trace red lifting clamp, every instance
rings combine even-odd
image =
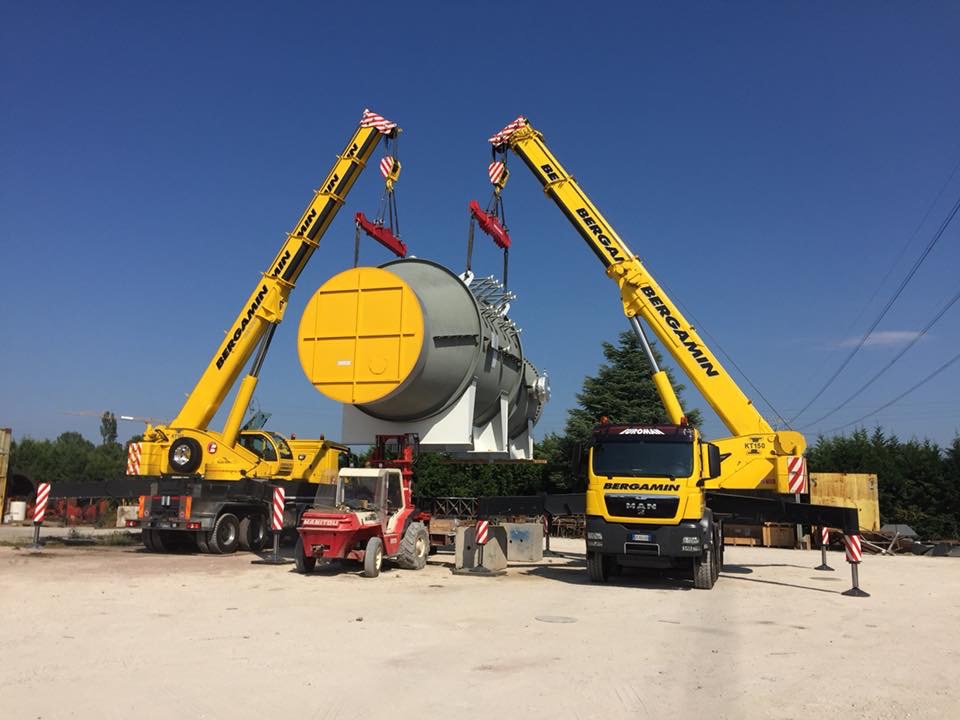
[[[491,237],[496,245],[502,249],[507,250],[509,249],[511,242],[508,232],[503,226],[496,215],[482,210],[476,201],[470,201],[469,206],[471,215],[476,219],[480,229]]]
[[[355,218],[357,226],[382,245],[399,257],[404,258],[407,252],[407,246],[388,228],[380,224],[373,223],[366,218],[362,212],[357,212]]]

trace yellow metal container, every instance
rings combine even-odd
[[[814,504],[857,508],[859,512],[859,521],[861,530],[880,531],[880,517],[878,493],[878,480],[876,474],[834,473],[810,473],[810,501]]]
[[[359,404],[372,402],[388,395],[406,380],[413,370],[420,355],[424,337],[424,321],[419,301],[407,283],[395,274],[374,267],[361,267],[345,271],[328,280],[310,299],[301,318],[298,336],[298,350],[301,364],[310,382],[323,394],[342,403]]]

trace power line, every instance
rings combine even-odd
[[[960,159],[958,159],[947,179],[941,186],[936,196],[928,206],[923,216],[905,243],[879,283],[875,285],[874,289],[870,297],[863,305],[857,316],[850,324],[844,335],[849,335],[858,324],[879,293],[902,260],[907,251],[914,241],[937,205],[960,168]],[[820,368],[810,376],[808,382],[818,375],[833,357],[835,353],[831,352]]]
[[[894,294],[887,302],[877,317],[852,350],[825,383],[797,415],[793,416],[792,421],[796,421],[823,393],[841,373],[863,346],[912,279],[921,265],[940,239],[947,228],[960,209],[960,196],[923,251],[901,282]]]
[[[960,361],[960,352],[930,374],[890,401],[873,411],[864,415],[857,419],[828,431],[827,434],[832,434],[852,425],[862,422],[865,419],[877,414],[893,405],[928,382],[955,363]]]
[[[936,315],[933,319],[929,321],[907,345],[883,367],[845,400],[821,417],[805,426],[803,430],[815,426],[841,409],[858,396],[889,369],[927,333],[933,326],[960,298],[959,290]]]

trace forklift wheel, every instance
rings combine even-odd
[[[413,522],[408,527],[401,541],[398,553],[398,562],[402,568],[416,570],[423,569],[426,565],[430,546],[429,535],[425,525],[420,522]]]
[[[296,542],[294,553],[296,571],[302,574],[310,573],[314,570],[317,561],[316,557],[307,557],[304,550],[302,538],[298,538]]]
[[[378,537],[371,537],[368,541],[365,550],[363,574],[367,577],[373,578],[378,576],[382,567],[383,553],[383,545],[382,540]]]

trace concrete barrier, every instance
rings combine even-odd
[[[457,529],[455,543],[455,570],[470,570],[479,567],[480,546],[476,542],[476,533],[474,527],[461,527]],[[508,545],[507,530],[502,526],[491,525],[489,529],[489,539],[483,548],[483,558],[482,567],[492,571],[504,570],[507,565],[507,549]]]
[[[513,562],[539,562],[543,560],[543,547],[544,537],[542,523],[503,523],[501,527],[505,529],[507,536],[507,560]]]

